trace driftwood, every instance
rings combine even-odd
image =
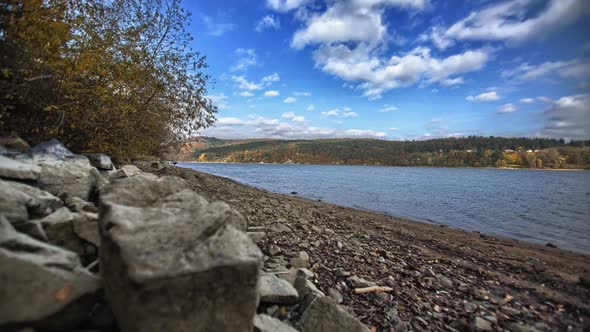
[[[389,292],[393,290],[392,288],[383,286],[371,286],[369,287],[359,288],[355,288],[354,293],[357,294],[374,293],[385,292]]]

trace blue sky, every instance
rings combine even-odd
[[[280,138],[371,137],[396,140],[475,135],[554,137],[573,139],[590,139],[590,0],[570,0],[446,1],[440,0],[238,0],[234,1],[187,1],[183,4],[192,12],[190,31],[195,37],[194,48],[207,56],[208,70],[214,81],[208,95],[219,106],[218,123],[200,134],[224,138]]]

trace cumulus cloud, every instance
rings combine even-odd
[[[560,77],[566,79],[571,79],[586,78],[590,76],[590,60],[586,59],[572,59],[574,60],[562,61],[548,61],[540,64],[532,65],[528,63],[523,63],[514,69],[503,71],[502,76],[507,79],[530,80],[534,80],[543,78]]]
[[[498,95],[496,91],[488,91],[475,96],[470,95],[466,97],[466,100],[470,101],[481,102],[490,102],[499,100],[502,96]]]
[[[393,56],[388,59],[382,59],[372,50],[368,44],[362,43],[353,48],[343,44],[337,45],[324,45],[314,52],[314,58],[318,66],[324,71],[330,73],[348,81],[361,82],[356,88],[363,90],[365,95],[371,99],[379,99],[382,93],[392,89],[411,85],[422,80],[428,83],[458,83],[463,81],[456,76],[481,69],[489,59],[491,51],[487,49],[470,50],[443,58],[432,57],[430,48],[419,47],[405,54],[398,56]]]
[[[541,136],[558,138],[573,139],[590,139],[590,94],[579,94],[577,95],[566,96],[557,100],[549,109],[544,112],[545,120],[544,126],[540,133]]]
[[[309,92],[293,92],[293,95],[296,96],[301,96],[306,97],[311,96],[311,93]]]
[[[209,16],[205,15],[201,15],[201,19],[205,26],[207,33],[212,36],[221,36],[227,32],[231,31],[235,29],[236,25],[232,23],[222,22],[217,21],[213,18]]]
[[[310,1],[308,0],[267,0],[266,2],[268,7],[276,11],[282,12],[286,12],[297,8],[303,5],[308,2]]]
[[[509,113],[517,111],[517,108],[514,104],[510,103],[506,103],[498,108],[497,111],[499,113]]]
[[[357,117],[358,113],[351,111],[349,107],[345,107],[341,109],[337,108],[327,111],[322,112],[320,113],[324,116],[333,117],[340,117],[344,118],[351,117]]]
[[[330,138],[343,138],[368,137],[379,138],[386,137],[387,133],[379,131],[367,129],[355,129],[338,130],[330,128],[311,126],[306,123],[303,117],[287,113],[287,118],[292,122],[284,122],[278,119],[272,118],[268,118],[257,115],[251,115],[245,120],[240,120],[242,123],[209,128],[204,131],[203,134],[222,138],[272,138],[295,139]]]
[[[520,103],[525,104],[530,104],[535,103],[536,100],[533,98],[522,98],[524,99],[520,99]]]
[[[297,99],[293,97],[288,97],[284,99],[283,102],[286,103],[293,103],[297,101]]]
[[[379,111],[383,113],[385,113],[397,111],[399,110],[396,106],[388,105],[384,105]]]
[[[262,86],[264,85],[253,82],[248,81],[244,76],[237,76],[235,75],[231,77],[232,79],[237,85],[239,89],[244,90],[251,91],[260,90],[264,87]]]
[[[271,29],[278,30],[280,27],[280,22],[279,18],[274,16],[275,15],[266,15],[258,22],[255,28],[256,31],[259,32],[263,31],[265,29]]]
[[[309,105],[308,106],[306,110],[309,111],[314,111],[315,109],[315,105],[311,104]]]
[[[249,67],[257,64],[257,55],[255,49],[249,49],[239,48],[234,51],[238,57],[238,61],[234,66],[230,67],[230,71],[238,71],[247,69]]]
[[[282,117],[285,118],[289,119],[294,122],[300,122],[298,123],[305,122],[305,118],[302,116],[297,116],[295,113],[291,112],[287,112],[282,114]]]
[[[264,96],[269,97],[276,97],[280,95],[279,91],[275,90],[269,90],[264,92]]]
[[[243,91],[239,93],[240,96],[245,97],[251,97],[255,95],[252,92],[248,91]]]
[[[586,0],[551,0],[540,10],[534,10],[539,2],[530,0],[510,0],[512,1],[497,2],[479,11],[472,12],[465,18],[452,25],[446,31],[441,32],[440,28],[432,31],[436,37],[432,38],[434,44],[443,49],[455,40],[467,40],[520,42],[531,39],[543,37],[549,33],[559,30],[577,21],[590,11],[590,3]]]
[[[233,117],[220,117],[215,123],[215,125],[220,126],[235,126],[242,125],[245,123],[241,119]]]
[[[222,110],[227,109],[229,108],[229,104],[227,102],[228,98],[229,97],[222,93],[220,94],[207,96],[217,107],[218,109]]]
[[[280,81],[280,75],[276,72],[272,74],[264,77],[262,78],[262,82],[275,82]]]

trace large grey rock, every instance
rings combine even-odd
[[[46,210],[48,212],[52,212],[62,207],[64,202],[59,198],[52,194],[48,192],[32,186],[25,184],[11,181],[9,183],[12,187],[21,191],[39,201],[41,205],[41,209]]]
[[[100,196],[99,223],[101,238],[100,261],[106,294],[121,329],[127,331],[251,331],[258,298],[257,283],[262,254],[246,233],[239,229],[245,229],[244,218],[224,203],[210,203],[187,188],[187,182],[177,177],[150,178],[140,175],[116,180],[104,189]]]
[[[325,332],[338,331],[361,332],[369,332],[370,330],[363,324],[353,316],[326,297],[322,297],[314,300],[303,314],[297,325],[304,332]]]
[[[68,149],[58,140],[54,138],[50,140],[42,142],[33,147],[32,152],[36,159],[42,159],[49,158],[62,159],[69,158],[75,156],[72,152]]]
[[[300,303],[300,311],[306,310],[310,304],[314,302],[316,299],[325,297],[325,294],[317,288],[317,286],[310,280],[306,276],[300,275],[295,280],[294,286],[299,295]]]
[[[83,256],[85,255],[85,248],[83,243],[73,230],[74,220],[82,217],[80,214],[71,212],[65,206],[52,214],[40,220],[42,226],[50,244],[64,248]]]
[[[41,168],[41,174],[39,180],[39,187],[57,196],[64,194],[80,197],[81,199],[88,200],[96,185],[96,179],[92,170],[96,170],[90,164],[87,158],[79,156],[71,158],[59,159],[50,158],[39,160],[38,164]]]
[[[102,154],[85,154],[85,155],[89,160],[92,166],[93,166],[99,170],[111,170],[115,167],[114,166],[109,156]]]
[[[259,282],[260,301],[264,303],[273,303],[286,304],[295,303],[298,298],[298,292],[288,281],[281,279],[271,273],[270,275],[264,275],[260,277]]]
[[[40,168],[32,162],[21,161],[13,159],[0,155],[0,177],[9,179],[24,180],[30,180],[35,181],[39,179],[41,172]]]
[[[310,264],[309,260],[310,260],[308,253],[304,251],[301,251],[296,254],[290,261],[291,266],[296,269],[299,268],[309,268]]]
[[[73,219],[73,230],[76,235],[80,238],[94,245],[98,248],[100,247],[100,238],[98,226],[98,216],[93,213],[82,213],[80,218]]]
[[[0,180],[0,211],[6,218],[9,222],[14,224],[26,221],[31,217],[42,217],[48,213],[48,206],[49,204],[47,200],[43,201],[36,198],[19,189],[22,186],[26,186],[13,182]]]
[[[31,237],[44,242],[48,242],[48,239],[40,222],[40,220],[29,220],[24,222],[13,225],[17,231],[18,231]]]
[[[30,149],[30,145],[25,141],[19,137],[17,136],[3,136],[5,137],[0,137],[0,146],[4,146],[8,149],[10,149],[22,152]]]
[[[277,319],[265,314],[259,314],[254,317],[254,331],[257,332],[297,332],[297,330],[290,326],[284,323]]]
[[[43,243],[23,234],[18,233],[0,214],[0,326],[20,322],[36,322],[55,314],[84,297],[92,295],[100,289],[99,278],[84,270],[80,265],[77,255],[66,250]]]

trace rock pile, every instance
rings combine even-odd
[[[245,217],[225,203],[208,201],[194,192],[184,178],[147,173],[130,164],[116,168],[107,155],[76,155],[54,139],[31,148],[21,138],[0,139],[0,197],[0,331],[166,331],[329,331],[338,330],[369,331],[366,327],[333,300],[335,293],[327,297],[313,283],[314,273],[308,270],[310,258],[306,251],[296,252],[288,262],[279,250],[275,254],[273,271],[262,269],[263,254],[256,244],[265,236],[264,230],[249,229]],[[165,173],[166,165],[157,162],[151,167]]]

